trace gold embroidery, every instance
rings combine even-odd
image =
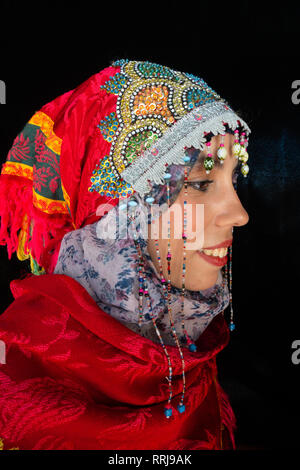
[[[44,268],[39,266],[38,264],[32,256],[30,253],[30,260],[31,272],[36,275],[39,275],[46,274],[46,272]]]
[[[58,213],[63,214],[69,214],[66,203],[65,201],[58,201],[50,199],[40,195],[33,190],[33,203],[35,207],[46,213],[50,214],[54,214]]]
[[[5,174],[9,175],[18,176],[26,178],[30,180],[33,180],[33,169],[32,167],[22,163],[7,161],[8,162],[4,163],[2,169],[1,174]]]
[[[57,136],[53,131],[53,127],[54,123],[51,118],[44,113],[39,110],[29,121],[29,123],[40,127],[41,131],[45,134],[47,138],[45,142],[45,145],[54,152],[60,156],[61,150],[62,139]]]
[[[4,447],[4,442],[2,438],[0,436],[0,450],[5,450]],[[21,450],[17,447],[12,447],[14,448],[6,449],[9,450]]]
[[[18,241],[19,239],[17,251],[17,256],[20,261],[23,261],[29,258],[30,254],[28,250],[25,254],[24,246],[25,248],[25,243],[28,238],[29,221],[29,217],[26,213],[25,215],[22,222],[22,227],[18,235]]]
[[[65,201],[69,208],[70,210],[70,198],[64,186],[62,180],[61,182],[61,186],[63,194]]]

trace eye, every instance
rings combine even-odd
[[[238,171],[235,170],[233,174],[232,180],[233,178],[233,183],[235,183],[236,185],[239,174]]]
[[[192,188],[198,190],[196,191],[206,192],[208,188],[209,184],[210,184],[214,181],[210,180],[206,180],[204,181],[199,181],[191,182],[187,182],[188,185],[192,186]]]
[[[240,174],[240,172],[242,164],[240,161],[239,163],[235,169],[234,169],[232,177],[233,177],[233,183],[236,184],[237,182],[238,177]]]

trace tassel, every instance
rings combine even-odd
[[[0,177],[0,245],[6,245],[9,259],[11,259],[12,253],[17,252],[18,259],[22,261],[31,257],[31,269],[34,269],[34,273],[43,273],[43,269],[52,274],[55,268],[62,238],[66,233],[74,229],[70,216],[65,214],[56,214],[50,215],[39,210],[33,205],[32,186],[32,181],[24,178],[1,174]]]

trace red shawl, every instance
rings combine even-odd
[[[0,339],[6,343],[6,364],[0,364],[0,436],[6,449],[17,447],[22,450],[55,449],[163,450],[210,449],[234,448],[233,430],[235,425],[235,419],[227,398],[217,381],[216,355],[227,343],[229,338],[228,327],[222,314],[216,316],[196,343],[198,349],[196,353],[184,350],[186,373],[185,413],[180,414],[177,409],[182,389],[182,374],[181,361],[176,347],[167,346],[173,368],[173,416],[167,419],[163,412],[169,393],[167,380],[168,370],[167,359],[160,345],[130,330],[100,309],[84,288],[77,281],[65,275],[49,274],[38,276],[28,274],[26,278],[12,281],[10,285],[15,300],[0,317]]]

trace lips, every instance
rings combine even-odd
[[[219,267],[225,265],[227,262],[227,255],[221,258],[220,257],[212,256],[206,254],[202,252],[198,251],[198,254],[208,262],[211,264],[212,264]]]
[[[223,257],[214,256],[204,253],[203,250],[212,250],[220,248],[227,248],[232,245],[232,240],[234,239],[229,239],[214,246],[208,247],[203,248],[199,251],[198,252],[201,257],[211,264],[220,267],[226,264],[228,259],[227,255]]]
[[[215,249],[224,247],[228,247],[232,245],[232,243],[233,239],[229,239],[214,246],[206,247],[201,248],[204,249]]]

